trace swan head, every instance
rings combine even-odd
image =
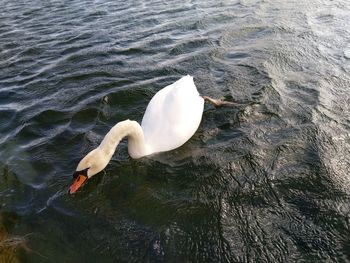
[[[111,156],[109,156],[103,151],[99,148],[96,148],[86,155],[79,163],[73,175],[74,181],[70,188],[69,193],[73,194],[74,193],[82,186],[85,181],[101,171],[106,167],[111,158]]]

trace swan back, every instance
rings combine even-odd
[[[201,121],[204,105],[204,100],[199,94],[191,76],[187,76],[183,77],[174,83],[164,88],[156,93],[148,105],[141,124],[144,134],[145,142],[149,148],[150,154],[156,152],[168,151],[176,148],[182,145],[193,136]]]

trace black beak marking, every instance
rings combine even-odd
[[[89,168],[86,168],[86,169],[79,171],[75,171],[73,174],[73,179],[76,179],[79,175],[83,175],[83,176],[87,177],[87,172]]]

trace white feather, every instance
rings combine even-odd
[[[120,141],[124,137],[128,137],[128,149],[129,153],[132,158],[138,158],[158,152],[170,151],[182,145],[191,138],[198,128],[202,117],[204,105],[204,100],[199,94],[193,81],[193,77],[188,75],[180,79],[174,83],[162,89],[155,94],[148,105],[143,118],[141,126],[135,121],[128,120],[117,123],[106,135],[100,145],[81,160],[76,170],[79,171],[89,168],[87,175],[90,177],[104,169],[112,157]]]

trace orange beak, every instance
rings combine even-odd
[[[88,177],[83,175],[78,175],[76,179],[75,179],[73,183],[70,187],[69,193],[72,194],[74,193],[81,187]]]

